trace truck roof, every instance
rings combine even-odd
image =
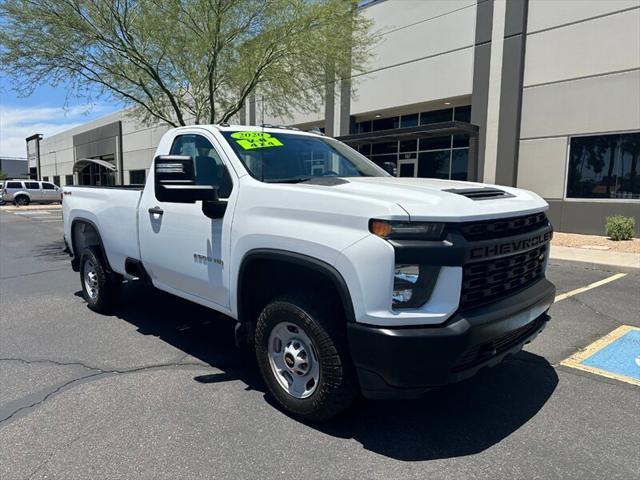
[[[217,130],[221,132],[232,131],[250,131],[276,133],[298,134],[312,136],[324,136],[324,134],[320,132],[310,131],[303,131],[296,128],[280,125],[263,124],[258,126],[244,125],[216,124],[207,124],[205,125],[195,125],[182,127],[178,127],[177,129],[190,128],[196,127],[209,129],[213,130]]]

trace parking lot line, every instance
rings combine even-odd
[[[33,211],[21,212],[12,212],[16,215],[25,216],[44,215],[52,215],[48,212],[43,210],[31,210]]]
[[[565,299],[598,287],[619,279],[626,276],[626,273],[618,273],[606,278],[590,284],[584,287],[581,287],[571,291],[560,294],[556,296],[554,302],[558,302]]]
[[[631,384],[640,386],[640,379],[616,372],[611,370],[625,371],[626,366],[636,364],[640,370],[640,351],[632,352],[637,342],[636,336],[640,333],[640,328],[626,325],[622,325],[611,332],[560,363],[562,365]],[[602,359],[586,363],[599,353],[603,353],[604,349],[609,346],[614,347],[614,342],[620,345]],[[621,355],[625,356],[624,361],[627,365],[621,365]]]

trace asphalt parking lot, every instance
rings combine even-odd
[[[62,251],[62,223],[58,209],[39,214],[0,210],[0,479],[5,480],[29,478],[79,479],[304,478],[319,479],[496,478],[631,479],[640,477],[640,386],[560,363],[622,325],[640,328],[640,275],[612,276],[618,272],[597,271],[552,262],[549,273],[560,294],[569,293],[551,308],[552,320],[545,331],[521,352],[493,369],[485,370],[472,379],[411,402],[362,402],[346,415],[324,425],[307,425],[287,417],[270,403],[253,362],[233,347],[233,323],[197,306],[133,282],[125,286],[121,306],[113,316],[102,316],[88,310],[80,295],[80,282]]]

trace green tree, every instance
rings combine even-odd
[[[0,170],[0,181],[3,181],[7,179],[7,175],[4,171]]]
[[[133,108],[134,115],[146,121],[161,121],[173,126],[195,123],[223,123],[236,116],[250,97],[256,96],[267,111],[277,115],[285,115],[293,110],[308,110],[316,108],[328,84],[362,71],[368,59],[373,37],[370,33],[371,22],[363,15],[354,0],[4,0],[0,4],[0,68],[13,77],[19,93],[27,95],[41,83],[70,85],[70,93],[76,96],[87,95],[96,88]]]

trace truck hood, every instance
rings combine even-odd
[[[350,177],[341,182],[337,180],[334,185],[310,182],[297,184],[309,188],[329,189],[349,196],[368,197],[376,201],[387,201],[400,206],[413,221],[425,220],[468,221],[528,214],[544,210],[549,206],[539,195],[529,191],[516,188],[478,183],[421,178],[369,177]],[[463,190],[489,188],[501,190],[506,194],[493,197],[475,198],[466,195]]]

